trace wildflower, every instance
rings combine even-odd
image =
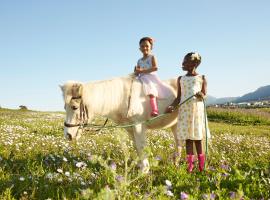
[[[61,169],[57,169],[58,174],[59,173],[63,173],[63,170]]]
[[[84,162],[77,162],[76,165],[76,167],[81,168],[87,167],[87,164]]]
[[[203,194],[202,197],[204,199],[209,199],[209,195],[207,194]]]
[[[90,162],[92,160],[92,156],[91,153],[89,153],[88,152],[87,157]]]
[[[161,156],[157,156],[154,158],[158,161],[161,161],[162,160]]]
[[[180,194],[181,200],[188,199],[188,194],[184,193],[186,192],[181,192],[181,196]]]
[[[117,175],[115,179],[119,182],[123,181],[124,177],[123,179],[123,176],[119,175],[118,176]]]
[[[229,192],[229,195],[231,199],[237,198],[236,197],[236,193],[234,192]]]
[[[19,179],[20,181],[24,181],[26,179],[24,177],[20,177]]]
[[[170,187],[172,186],[172,185],[171,181],[167,180],[165,180],[166,185]]]
[[[73,176],[77,178],[80,177],[80,174],[75,172],[74,174],[73,172]]]
[[[223,164],[222,163],[221,168],[225,170],[229,170],[229,168],[230,170],[229,165]]]
[[[216,198],[216,196],[213,192],[212,194],[211,192],[210,197],[211,200]]]
[[[168,196],[174,196],[172,192],[169,190],[167,190],[166,193]]]
[[[171,181],[167,180],[165,180],[165,183],[167,187],[167,191],[168,190],[172,188],[172,184]]]
[[[213,193],[209,194],[203,194],[202,197],[203,199],[207,199],[208,200],[208,199],[213,200],[215,199],[216,195]]]
[[[81,181],[81,185],[84,186],[87,184],[83,181]]]
[[[97,178],[97,175],[95,173],[91,173],[91,175],[93,178]]]
[[[65,176],[69,177],[70,176],[70,172],[66,171],[68,172],[65,172]]]
[[[208,169],[212,171],[213,171],[217,170],[212,166],[209,166]]]
[[[191,60],[201,60],[200,55],[196,52],[191,55]]]
[[[66,157],[63,157],[63,161],[66,162],[68,161]]]
[[[53,174],[52,173],[48,173],[46,176],[46,178],[51,179],[49,180],[53,179]]]
[[[114,171],[116,170],[117,166],[115,162],[113,162],[110,164],[110,168]]]

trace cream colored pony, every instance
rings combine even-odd
[[[142,84],[134,75],[130,75],[130,76],[101,81],[85,83],[75,82],[67,82],[61,87],[65,104],[66,115],[64,133],[65,137],[71,140],[80,138],[81,130],[78,125],[83,122],[91,123],[92,119],[97,116],[103,116],[108,118],[120,125],[126,124],[130,124],[144,121],[150,118],[151,108],[150,109],[149,97],[144,95]],[[141,164],[143,172],[147,173],[150,167],[147,157],[143,152],[147,144],[146,141],[146,135],[145,133],[147,129],[157,129],[170,127],[174,135],[176,152],[176,155],[180,155],[181,149],[180,141],[177,137],[176,132],[177,112],[173,112],[155,120],[148,124],[140,123],[133,127],[125,128],[133,142],[133,143],[142,162]],[[165,99],[158,99],[158,107],[160,113],[164,113],[166,107],[172,103],[176,96],[177,92],[177,79],[175,78],[170,80],[165,81],[171,94]]]

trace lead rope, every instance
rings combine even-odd
[[[150,118],[150,119],[134,123],[121,125],[107,126],[103,126],[92,124],[84,124],[84,127],[91,127],[105,129],[105,128],[109,129],[114,128],[127,128],[135,126],[139,124],[148,124],[155,120],[171,113],[164,113],[162,114],[161,114],[155,117]],[[180,107],[180,106],[188,101],[196,95],[193,95],[191,96],[176,106],[175,109]]]
[[[207,121],[207,117],[206,106],[205,101],[203,98],[204,110],[204,114],[205,128],[205,133],[206,137],[205,144],[206,145],[205,150],[205,156],[204,169],[205,171],[207,158],[208,152],[208,136],[207,132],[208,133]]]
[[[108,117],[106,120],[103,126],[92,124],[84,124],[83,127],[91,127],[98,128],[98,132],[99,131],[102,129],[123,128],[127,128],[135,126],[138,124],[146,124],[150,123],[150,122],[162,117],[171,113],[164,113],[157,116],[147,120],[135,123],[122,125],[109,126],[105,126],[108,120]],[[204,114],[205,130],[206,138],[205,143],[206,147],[205,151],[205,155],[204,170],[205,170],[206,163],[207,159],[208,151],[208,138],[207,131],[208,133],[207,123],[207,119],[206,106],[205,101],[203,98],[204,110]],[[185,103],[195,96],[196,95],[192,95],[182,102],[175,107],[175,109],[178,108]]]

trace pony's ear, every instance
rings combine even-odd
[[[63,93],[64,91],[64,86],[63,85],[59,85],[59,86],[62,91]]]
[[[81,97],[82,96],[82,92],[83,88],[82,84],[79,84],[77,83],[73,85],[72,88],[72,96],[75,97]]]

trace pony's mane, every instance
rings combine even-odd
[[[118,77],[106,80],[96,81],[89,82],[83,85],[84,90],[83,94],[84,102],[92,102],[88,104],[91,105],[96,105],[94,109],[99,113],[105,113],[108,111],[118,109],[122,104],[126,104],[127,102],[127,95],[130,91],[130,87],[132,78],[135,75],[130,75],[122,77]]]
[[[101,83],[111,81],[122,79],[128,79],[135,78],[136,77],[134,73],[132,73],[125,76],[119,77],[113,77],[109,79],[103,80],[96,80],[88,82],[89,83],[95,83],[93,84],[97,83]]]

